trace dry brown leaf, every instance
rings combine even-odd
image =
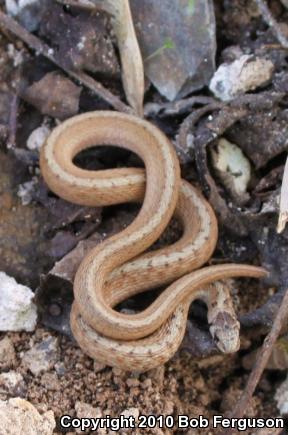
[[[278,224],[277,228],[277,232],[280,233],[285,229],[286,224],[288,221],[288,157],[287,157],[283,178],[281,190],[280,201],[280,208]]]
[[[120,53],[122,68],[122,78],[127,100],[139,116],[143,116],[144,81],[144,71],[142,58],[135,31],[131,12],[129,2],[129,0],[118,0],[116,3],[115,0],[106,0],[108,6],[113,16],[113,23],[118,42]]]
[[[81,87],[77,86],[73,82],[63,75],[55,71],[53,71],[48,73],[38,81],[34,83],[22,92],[22,97],[28,102],[37,108],[42,114],[46,114],[61,120],[68,118],[78,113],[79,107],[79,102],[81,91]]]
[[[139,116],[143,117],[144,80],[144,70],[142,58],[134,27],[129,1],[130,0],[88,0],[88,3],[93,3],[96,7],[101,8],[110,14],[111,14],[115,33],[117,37],[121,60],[122,70],[122,80],[127,100],[132,107]]]
[[[91,10],[95,7],[93,2],[89,0],[56,0],[57,2],[58,3],[66,5],[73,7],[78,7],[82,9],[86,9]]]
[[[77,2],[73,0],[57,0],[61,3],[80,6],[90,9],[95,8],[99,8],[109,13],[112,17],[113,27],[118,41],[118,45],[120,53],[122,69],[122,80],[127,100],[131,106],[139,116],[143,117],[143,104],[145,84],[144,83],[144,70],[142,57],[135,31],[130,7],[129,0],[81,0]]]

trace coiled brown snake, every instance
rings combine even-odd
[[[71,314],[71,329],[78,343],[85,353],[106,364],[129,370],[145,371],[165,362],[176,352],[184,335],[189,306],[194,299],[203,299],[208,307],[208,318],[213,319],[214,336],[218,341],[218,346],[225,351],[225,342],[215,320],[216,307],[229,305],[229,295],[222,294],[212,291],[209,286],[211,282],[231,277],[263,277],[266,273],[264,269],[252,266],[231,264],[212,266],[199,269],[211,256],[217,240],[217,223],[212,209],[203,197],[188,183],[180,178],[180,168],[174,149],[164,134],[150,123],[132,116],[108,111],[99,111],[76,116],[56,127],[42,148],[40,163],[43,176],[51,190],[68,201],[83,205],[102,206],[135,201],[144,201],[136,219],[125,230],[96,246],[83,260],[76,274],[74,285],[74,301]],[[146,171],[136,168],[125,168],[91,171],[81,169],[73,164],[73,158],[82,150],[95,145],[116,145],[132,151],[142,158]],[[140,313],[126,314],[114,310],[115,305],[131,296],[163,284],[170,284],[150,306]],[[171,246],[140,255],[157,240],[168,224],[174,212],[184,227],[182,238]]]

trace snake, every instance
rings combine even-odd
[[[160,129],[148,121],[133,115],[110,111],[95,111],[76,115],[55,127],[41,149],[40,158],[41,173],[49,188],[57,195],[68,201],[84,206],[106,206],[132,202],[142,204],[134,221],[121,231],[98,244],[83,259],[76,273],[73,287],[74,297],[70,318],[71,330],[80,348],[89,356],[106,365],[130,371],[146,371],[165,363],[177,352],[185,333],[189,308],[192,302],[197,299],[203,300],[208,308],[208,317],[211,321],[210,330],[219,349],[225,352],[231,352],[228,336],[236,325],[229,292],[215,290],[212,284],[231,277],[263,277],[268,273],[262,268],[254,265],[236,264],[223,264],[204,266],[213,254],[218,238],[217,220],[211,206],[198,190],[187,181],[181,178],[179,161],[172,143]],[[104,145],[121,147],[136,154],[142,161],[145,167],[127,167],[97,170],[87,170],[76,165],[74,159],[80,152],[91,147]],[[159,286],[167,286],[148,307],[138,312],[125,312],[116,309],[118,304],[142,292],[151,292]],[[159,238],[168,225],[173,216],[179,221],[183,230],[180,238],[173,244],[154,250],[148,250]]]

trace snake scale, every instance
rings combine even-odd
[[[129,202],[143,202],[136,218],[127,228],[96,246],[83,260],[76,274],[74,285],[74,299],[70,320],[72,332],[79,345],[85,353],[101,362],[127,370],[145,371],[164,363],[177,351],[184,336],[189,306],[196,299],[202,299],[208,306],[208,317],[211,321],[210,329],[219,348],[224,351],[230,351],[225,348],[225,329],[233,328],[236,320],[231,317],[232,306],[229,292],[216,291],[211,283],[230,277],[264,277],[267,271],[259,267],[246,265],[230,264],[202,267],[212,255],[217,241],[217,222],[213,211],[208,203],[192,185],[181,179],[178,158],[168,138],[156,127],[149,122],[133,116],[109,111],[97,111],[78,115],[65,121],[54,129],[41,150],[40,165],[43,176],[51,190],[61,197],[76,204],[91,206],[104,206]],[[145,168],[121,168],[93,171],[78,168],[73,162],[74,157],[83,150],[96,145],[115,145],[136,153],[143,160]],[[164,284],[168,286],[148,307],[139,313],[131,314],[115,311],[114,306],[130,297]],[[159,237],[167,226],[173,215],[180,219],[184,232],[176,244],[143,254]]]

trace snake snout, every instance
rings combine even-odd
[[[239,350],[240,344],[239,332],[240,328],[240,324],[236,318],[226,311],[221,311],[223,312],[219,312],[210,325],[210,332],[212,336],[215,343],[221,352],[228,354],[233,353]]]

